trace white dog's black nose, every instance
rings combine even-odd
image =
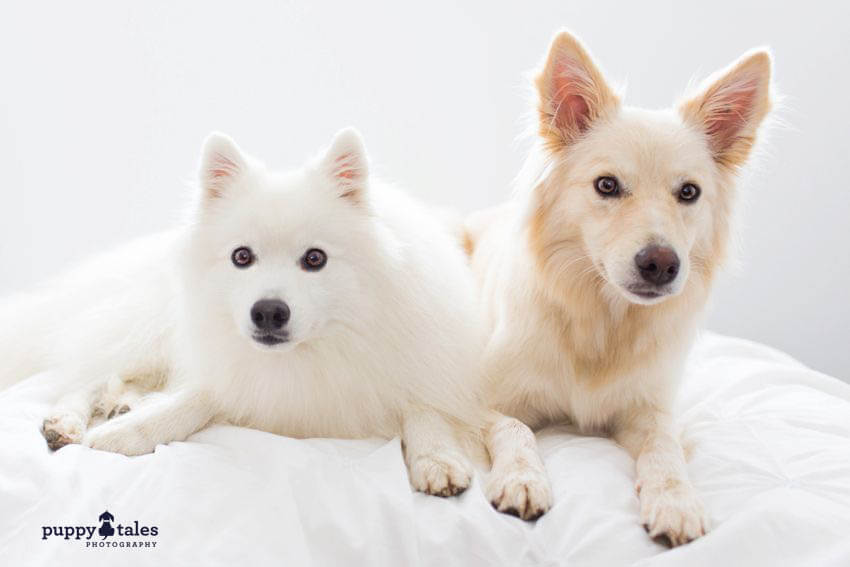
[[[646,247],[637,254],[634,259],[641,276],[645,281],[657,285],[667,284],[675,279],[678,273],[680,266],[680,261],[675,251],[671,247],[651,245]]]
[[[276,331],[281,329],[288,321],[290,317],[290,310],[287,304],[281,300],[271,299],[265,299],[256,302],[251,309],[251,318],[257,328],[264,331]]]

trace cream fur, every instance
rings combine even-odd
[[[613,435],[636,459],[642,519],[653,536],[665,535],[676,545],[704,534],[708,522],[688,477],[670,411],[677,381],[715,275],[725,257],[737,170],[747,158],[759,125],[769,110],[770,58],[763,50],[748,54],[673,111],[650,111],[623,107],[580,42],[564,31],[555,37],[538,79],[539,140],[518,180],[517,195],[509,204],[471,217],[468,224],[473,268],[479,280],[490,337],[484,360],[488,401],[495,410],[533,427],[570,420],[583,431]],[[538,455],[529,453],[528,436],[508,418],[493,416],[491,431],[513,430],[516,436],[490,435],[489,447],[494,464],[487,490],[495,506],[529,518],[548,510],[550,494]],[[642,283],[633,258],[645,246],[655,243],[672,247],[682,261],[678,276],[654,298],[641,297],[630,290]],[[593,185],[600,176],[615,176],[623,189],[620,198],[603,198]],[[703,190],[697,202],[685,204],[675,194],[684,183],[695,183]]]

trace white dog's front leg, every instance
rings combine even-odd
[[[407,465],[411,484],[416,490],[438,496],[451,496],[461,493],[468,488],[472,477],[472,469],[458,441],[451,425],[437,412],[428,408],[412,407],[403,416],[402,442],[405,460]]]
[[[494,507],[501,512],[512,514],[526,520],[533,520],[544,514],[551,506],[551,488],[545,468],[537,449],[536,437],[530,428],[516,419],[498,414],[485,431],[485,442],[491,458],[492,466],[485,490],[486,495]]]
[[[616,440],[632,454],[636,462],[636,488],[639,493],[641,522],[647,529],[651,537],[666,536],[673,546],[684,544],[705,534],[708,528],[708,521],[701,501],[687,474],[684,454],[676,435],[671,416],[666,412],[647,407],[632,411],[619,426],[615,434]]]
[[[103,390],[103,386],[80,388],[62,397],[51,410],[47,418],[42,423],[42,433],[50,449],[57,450],[65,445],[79,443],[81,442],[89,424],[93,405]]]
[[[211,420],[215,412],[211,398],[208,394],[194,390],[183,390],[152,395],[132,411],[91,429],[83,439],[83,444],[96,449],[120,453],[130,456],[153,452],[157,444],[186,440],[188,436],[202,428]]]

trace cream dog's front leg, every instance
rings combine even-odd
[[[641,521],[648,531],[651,537],[666,536],[673,546],[684,544],[705,534],[709,526],[701,501],[688,476],[683,450],[677,438],[671,415],[666,411],[651,407],[645,406],[630,411],[618,424],[614,438],[633,455],[636,462],[636,486],[639,496]]]
[[[131,456],[153,452],[157,444],[183,440],[209,423],[215,414],[214,404],[208,393],[190,389],[153,394],[130,412],[93,428],[83,437],[83,445],[97,449],[125,454]]]
[[[434,410],[418,406],[412,406],[404,414],[402,428],[402,439],[404,456],[409,472],[410,482],[416,490],[430,494],[441,496],[449,496],[461,493],[468,488],[472,478],[472,469],[457,439],[453,429],[446,419]]]
[[[551,486],[543,462],[538,451],[535,435],[528,426],[514,418],[494,413],[484,432],[484,439],[492,464],[485,488],[486,495],[494,507],[501,512],[512,514],[526,520],[534,520],[548,511],[552,504]]]

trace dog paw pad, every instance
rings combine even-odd
[[[50,449],[55,451],[67,445],[71,444],[80,443],[85,429],[85,425],[79,417],[71,414],[64,414],[45,419],[42,425],[42,433]]]
[[[108,415],[106,419],[111,419],[118,415],[122,415],[130,411],[130,407],[125,404],[122,405],[113,407],[113,408]]]

